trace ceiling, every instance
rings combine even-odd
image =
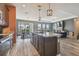
[[[40,13],[42,18],[41,17],[41,21],[46,22],[54,22],[62,20],[65,20],[77,17],[79,16],[78,10],[79,12],[79,4],[75,3],[77,4],[73,3],[68,3],[70,4],[66,3],[53,3],[49,6],[53,9],[53,15],[51,16],[47,16],[48,3],[17,3],[12,5],[16,6],[16,18],[22,20],[36,21],[38,21],[39,13],[38,9],[38,5],[41,5],[41,9]]]

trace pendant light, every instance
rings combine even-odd
[[[41,21],[41,14],[40,16],[41,6],[39,4],[38,7],[39,15],[38,20]]]
[[[48,4],[49,8],[47,11],[47,16],[52,16],[52,12],[54,11],[50,8],[50,3]]]

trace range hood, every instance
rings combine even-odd
[[[3,27],[7,27],[8,25],[7,21],[3,20],[5,19],[0,19],[0,26]]]
[[[2,10],[0,10],[0,27],[4,27],[8,26],[8,24],[6,20],[4,18]]]

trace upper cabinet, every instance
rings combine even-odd
[[[5,5],[5,21],[8,23],[8,27],[4,28],[3,30],[4,34],[11,32],[15,33],[13,35],[13,41],[11,42],[15,43],[16,41],[16,7],[12,5]],[[7,32],[4,31],[6,31],[7,29]],[[10,30],[8,30],[8,29],[9,29]]]

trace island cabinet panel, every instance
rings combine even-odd
[[[33,45],[34,40],[33,42],[34,38],[34,34],[32,32],[32,37],[30,41],[31,41],[32,45]]]
[[[48,55],[52,56],[53,54],[53,56],[57,54],[57,40],[56,39],[58,38],[54,37],[46,37],[45,40],[45,55],[48,56]]]
[[[38,52],[39,46],[39,42],[37,34],[36,37],[36,48]]]
[[[57,55],[57,38],[58,37],[54,36],[49,37],[51,36],[46,37],[41,35],[32,33],[32,37],[31,42],[36,49],[40,55],[41,56],[53,56]]]
[[[44,40],[45,38],[41,36],[39,36],[39,50],[38,51],[41,56],[46,54],[44,54],[45,50],[44,52],[45,48],[44,50],[45,46],[45,42],[44,44],[45,41]]]

